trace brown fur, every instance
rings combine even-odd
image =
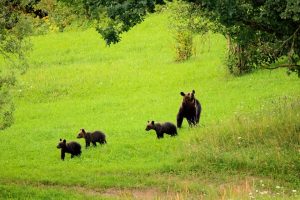
[[[96,142],[99,142],[100,144],[104,144],[108,143],[106,141],[106,136],[103,132],[99,131],[95,131],[91,133],[90,132],[86,132],[84,129],[80,129],[80,131],[77,136],[77,138],[84,138],[86,143],[86,148],[90,146],[90,142],[91,144],[92,142],[93,146],[96,146]]]
[[[198,124],[200,121],[200,115],[202,110],[200,102],[195,98],[195,92],[194,90],[190,93],[185,94],[184,92],[179,93],[183,96],[183,98],[182,103],[178,112],[177,117],[177,127],[180,128],[182,124],[183,119],[186,118],[189,124],[189,126],[192,126]]]
[[[71,158],[73,158],[75,156],[80,156],[81,154],[81,146],[80,144],[76,142],[72,142],[66,143],[66,142],[65,138],[64,140],[60,139],[60,141],[58,145],[57,144],[57,148],[61,149],[61,158],[63,161],[65,157],[65,153],[69,153],[71,154]]]
[[[154,123],[154,121],[149,122],[149,120],[145,130],[147,131],[151,130],[155,130],[157,135],[158,140],[159,139],[164,137],[164,133],[168,134],[172,136],[176,136],[177,134],[177,130],[175,125],[169,122],[161,123]]]

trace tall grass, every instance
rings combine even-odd
[[[198,164],[204,163],[202,167],[209,166],[218,171],[226,170],[239,171],[249,171],[253,174],[260,175],[265,175],[270,177],[277,176],[285,180],[293,181],[299,185],[299,166],[300,168],[299,157],[300,132],[299,122],[300,117],[299,113],[300,109],[299,97],[292,101],[285,99],[271,102],[267,107],[262,106],[260,110],[250,114],[246,115],[242,113],[235,113],[234,117],[203,129],[202,134],[195,135],[192,140],[191,156],[185,156],[192,158],[190,164],[193,160],[196,164],[189,166],[196,169]],[[210,165],[204,162],[205,159]],[[201,159],[196,161],[195,158]]]

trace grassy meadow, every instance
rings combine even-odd
[[[95,30],[73,31],[32,37],[33,49],[29,57],[30,66],[26,73],[18,77],[18,83],[14,90],[15,114],[15,123],[9,128],[1,132],[0,159],[0,199],[163,199],[299,199],[300,185],[300,79],[295,75],[287,76],[285,70],[261,71],[240,77],[233,77],[228,73],[224,64],[226,49],[226,40],[220,35],[211,34],[204,39],[195,38],[196,54],[188,62],[179,63],[174,61],[174,41],[167,27],[167,17],[163,14],[155,14],[122,36],[122,42],[107,47]],[[200,101],[203,108],[200,127],[190,128],[185,120],[177,138],[167,137],[157,141],[155,131],[145,132],[147,120],[176,122],[176,116],[182,99],[179,92],[190,92],[193,88],[196,92],[196,96]],[[86,149],[84,140],[75,138],[81,127],[89,131],[101,130],[107,134],[107,145]],[[55,147],[61,138],[82,144],[82,155],[78,158],[70,159],[70,154],[66,155],[65,161],[60,160],[60,151]]]

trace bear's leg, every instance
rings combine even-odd
[[[177,136],[177,130],[175,129],[172,136]]]
[[[86,147],[87,149],[90,145],[90,142],[86,142]]]
[[[201,109],[202,111],[201,105],[199,102],[197,106],[196,104],[196,123],[198,124],[200,121]]]
[[[180,111],[177,115],[177,127],[180,128],[181,128],[181,127],[183,120],[183,116],[181,112]]]
[[[199,124],[200,120],[200,113],[198,113],[196,117],[197,117],[196,120],[196,124]]]
[[[61,159],[64,160],[65,156],[65,152],[63,151],[61,151]]]
[[[100,145],[104,144],[106,142],[103,140],[99,139],[98,141]]]
[[[75,155],[71,154],[71,158],[75,157],[73,156]]]
[[[158,139],[163,138],[163,134],[159,133],[155,133],[157,134],[157,137]]]
[[[92,142],[92,143],[94,147],[97,146],[96,142]]]
[[[193,123],[191,119],[187,119],[189,126],[190,127],[194,126],[193,125]]]
[[[101,145],[106,143],[106,141],[104,140],[101,141],[100,139],[99,142]]]
[[[190,127],[192,127],[196,125],[196,121],[195,117],[191,117],[193,118],[189,118],[188,121]]]

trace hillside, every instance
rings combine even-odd
[[[174,62],[172,35],[168,32],[166,15],[160,14],[150,16],[145,22],[123,35],[122,42],[108,48],[93,29],[82,31],[74,31],[37,36],[32,38],[34,46],[30,58],[30,67],[26,73],[18,78],[19,82],[15,89],[15,123],[11,128],[1,131],[2,141],[0,148],[0,197],[18,199],[25,197],[52,199],[86,199],[160,198],[183,199],[190,197],[216,199],[237,198],[249,198],[249,193],[268,191],[265,195],[258,193],[257,198],[297,198],[300,185],[297,173],[300,169],[299,156],[299,102],[300,87],[299,80],[295,75],[287,76],[284,70],[262,71],[240,77],[233,77],[227,72],[223,62],[226,49],[226,40],[220,35],[210,34],[209,41],[205,42],[200,38],[196,38],[197,54],[190,60],[183,63]],[[179,92],[196,90],[196,96],[201,102],[203,109],[200,127],[190,129],[185,120],[178,137],[157,140],[154,131],[146,132],[145,128],[148,120],[176,122],[176,116],[182,99]],[[107,135],[107,145],[84,149],[84,140],[75,138],[81,127],[87,130],[103,130]],[[68,154],[64,162],[60,160],[60,152],[56,147],[60,138],[79,142],[83,148],[82,157],[71,159]],[[288,141],[292,136],[291,145],[286,144],[284,153],[273,154],[275,146],[274,141]],[[279,167],[275,165],[269,169],[252,162],[269,164],[268,157],[278,156]],[[245,136],[246,148],[239,148],[233,139]],[[281,135],[273,140],[271,136],[264,143],[260,143],[266,132]],[[269,150],[269,155],[257,158],[258,153],[265,151],[266,146]],[[250,133],[261,132],[259,139]],[[239,125],[233,124],[239,116],[241,120]],[[277,193],[276,186],[285,188]],[[253,146],[247,143],[254,138]],[[266,129],[271,124],[275,129]],[[249,161],[249,157],[255,157],[254,161]],[[284,130],[288,134],[283,138]],[[274,116],[268,113],[275,111]],[[285,164],[281,162],[289,158]],[[267,187],[262,186],[262,181]]]

